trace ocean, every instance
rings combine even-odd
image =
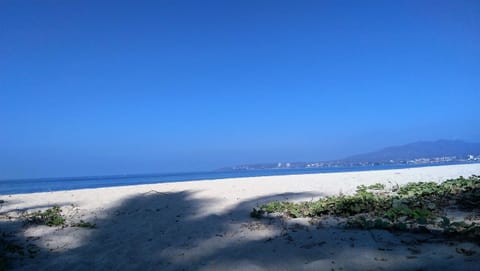
[[[280,169],[258,170],[242,170],[222,171],[200,172],[178,173],[138,175],[101,176],[79,177],[57,178],[27,179],[5,180],[0,180],[0,195],[18,194],[25,193],[44,192],[93,188],[123,186],[127,185],[148,184],[174,182],[194,181],[206,180],[250,177],[288,175],[309,174],[362,171],[409,168],[431,166],[450,165],[459,163],[444,163],[432,165],[390,165],[368,166],[346,167],[323,168],[301,169]]]

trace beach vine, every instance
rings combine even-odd
[[[274,201],[260,206],[252,210],[251,217],[260,218],[274,214],[292,218],[308,217],[313,218],[337,217],[344,219],[344,226],[353,228],[370,229],[380,229],[419,232],[439,233],[452,236],[463,237],[480,242],[480,222],[479,218],[480,198],[480,176],[473,175],[467,178],[461,177],[445,181],[441,183],[429,182],[423,182],[409,183],[403,186],[386,189],[384,184],[379,183],[368,186],[362,185],[357,187],[356,193],[352,195],[339,195],[326,197],[315,201],[303,202],[286,202]]]

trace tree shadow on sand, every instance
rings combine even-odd
[[[211,208],[219,203],[214,199],[197,198],[196,192],[189,191],[166,193],[151,191],[123,201],[119,206],[107,210],[95,221],[96,229],[70,228],[58,229],[36,241],[41,250],[34,258],[15,262],[15,269],[22,270],[435,270],[442,268],[461,270],[477,270],[479,255],[466,256],[458,252],[458,246],[474,246],[474,244],[435,242],[430,235],[410,234],[395,234],[381,230],[351,230],[309,223],[307,219],[284,219],[278,218],[254,219],[248,215],[254,206],[274,200],[291,200],[313,196],[305,193],[278,194],[252,199],[224,208]],[[45,244],[60,236],[65,240],[65,247],[52,247]]]

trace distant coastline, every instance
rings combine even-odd
[[[367,162],[336,161],[316,162],[282,162],[274,163],[252,164],[221,168],[220,170],[248,170],[271,169],[297,169],[332,168],[362,167],[381,166],[409,166],[413,167],[420,166],[430,166],[450,164],[457,164],[480,163],[480,155],[471,155],[466,157],[447,156],[427,158],[419,158],[408,160],[398,160]]]
[[[450,163],[461,163],[480,162],[480,143],[473,143],[460,140],[438,140],[436,141],[420,141],[398,146],[391,146],[376,151],[354,155],[341,159],[316,162],[288,162],[264,163],[238,165],[230,167],[224,168],[224,170],[243,170],[293,168],[326,168],[349,167],[376,166],[403,166],[407,165],[418,166],[426,166]]]

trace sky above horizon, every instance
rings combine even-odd
[[[24,1],[4,0],[0,5],[0,179],[147,173],[208,170],[241,164],[284,161],[317,161],[335,159],[354,154],[421,140],[456,139],[480,142],[480,1]]]

